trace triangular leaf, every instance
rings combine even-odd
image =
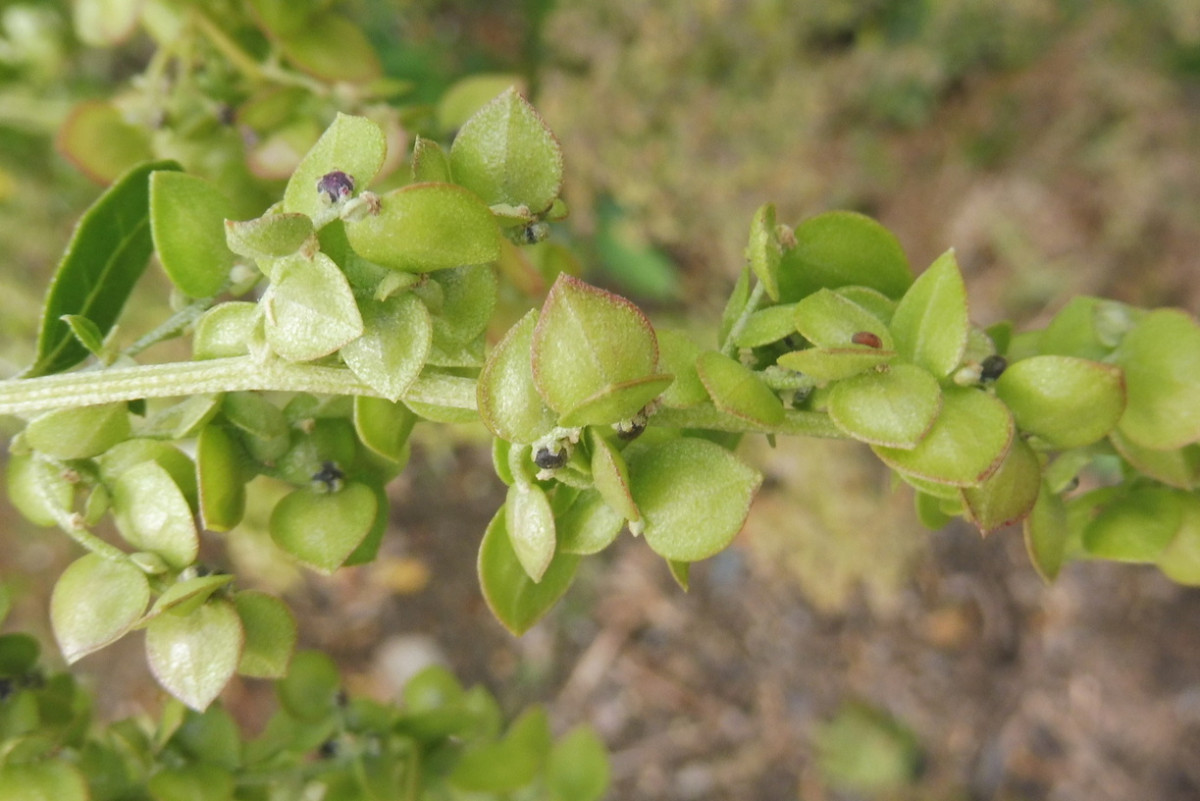
[[[901,300],[892,318],[891,327],[897,350],[903,357],[927,369],[938,378],[945,377],[960,364],[966,347],[969,325],[965,287],[952,249],[939,257],[912,285]]]
[[[224,600],[215,600],[201,606],[186,616],[160,615],[150,622],[146,631],[146,651],[149,665],[158,682],[175,697],[193,709],[203,711],[220,693],[236,670],[243,642],[242,625],[232,603]]]

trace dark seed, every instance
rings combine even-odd
[[[335,463],[331,461],[325,461],[322,465],[321,469],[312,475],[311,479],[314,484],[322,485],[327,492],[334,492],[340,489],[345,475]]]
[[[996,354],[985,358],[981,364],[981,369],[980,378],[985,381],[993,381],[999,378],[1008,366],[1007,358]]]
[[[851,340],[853,344],[860,345],[876,349],[882,348],[882,339],[877,335],[868,331],[861,331],[854,334]]]
[[[618,427],[616,433],[618,439],[628,442],[633,440],[640,436],[645,430],[646,426],[646,422],[633,421],[626,427]]]
[[[561,449],[553,452],[544,447],[538,450],[534,456],[534,462],[539,468],[546,469],[554,469],[562,467],[566,464],[568,456],[566,449]]]
[[[317,191],[326,195],[332,204],[350,197],[353,193],[355,185],[353,177],[341,171],[333,171],[321,177],[317,183]]]

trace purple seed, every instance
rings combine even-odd
[[[353,194],[355,186],[353,177],[344,172],[336,170],[323,175],[317,182],[317,191],[326,195],[332,204],[348,198]]]

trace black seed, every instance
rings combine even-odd
[[[645,431],[646,423],[639,421],[633,421],[626,427],[617,427],[616,434],[619,440],[628,442],[637,438]]]
[[[338,466],[333,461],[325,461],[322,465],[321,469],[312,475],[311,479],[313,483],[323,485],[325,490],[329,492],[334,492],[341,488],[342,482],[345,476]]]
[[[0,701],[6,700],[13,692],[15,688],[15,683],[13,679],[9,678],[0,678]]]
[[[993,381],[999,378],[1008,366],[1007,358],[996,354],[985,358],[981,364],[981,371],[980,376],[982,381]]]
[[[568,455],[566,450],[562,449],[552,452],[548,448],[544,447],[538,450],[534,456],[534,461],[540,469],[554,469],[559,468],[565,465],[567,461]]]
[[[338,755],[339,745],[336,739],[331,738],[323,742],[319,747],[317,751],[317,756],[321,759],[330,759]]]
[[[332,204],[350,197],[353,193],[355,185],[353,177],[341,171],[333,171],[326,174],[319,179],[316,187],[318,192],[325,194]]]

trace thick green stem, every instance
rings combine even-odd
[[[378,396],[376,392],[347,369],[291,363],[275,360],[262,362],[247,356],[192,362],[114,368],[0,382],[0,414],[25,414],[55,409],[145,399],[248,390],[307,392],[317,394]],[[404,399],[438,406],[475,409],[475,383],[472,379],[439,374],[427,374],[418,378]]]

